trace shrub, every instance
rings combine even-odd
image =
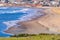
[[[25,37],[32,36],[36,36],[36,34],[19,34],[17,35],[13,35],[10,37]]]

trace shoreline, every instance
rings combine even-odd
[[[54,12],[54,11],[51,11],[57,9],[57,8],[51,8],[51,9],[47,9],[45,10],[45,13],[47,13],[47,16],[46,16],[45,17],[43,16],[44,17],[38,18],[38,19],[35,19],[31,21],[22,22],[21,23],[20,22],[18,24],[21,24],[21,26],[17,26],[19,28],[11,27],[9,30],[6,31],[7,33],[14,33],[15,34],[15,32],[17,32],[17,31],[15,31],[15,30],[19,30],[20,27],[23,27],[24,28],[24,27],[28,29],[24,30],[25,32],[27,32],[27,33],[36,33],[36,32],[39,33],[39,32],[42,32],[42,33],[47,32],[47,33],[54,33],[54,34],[59,34],[60,33],[60,31],[59,31],[60,29],[59,29],[60,27],[59,27],[60,25],[59,24],[60,23],[59,19],[60,20],[60,17],[59,14],[57,14],[57,11]],[[15,30],[13,30],[14,28]],[[15,31],[15,32],[13,32],[13,31]],[[18,33],[20,33],[19,31]],[[11,29],[11,28],[13,28]],[[48,28],[46,29],[46,28]],[[42,29],[44,29],[42,30]],[[47,29],[49,29],[47,30]],[[55,29],[57,29],[55,30]],[[59,8],[58,8],[59,9]],[[48,13],[49,12],[49,13]],[[43,26],[42,25],[43,25]],[[13,31],[12,31],[13,30]]]
[[[24,26],[25,27],[25,26],[29,26],[30,27],[29,25],[31,24],[31,27],[33,23],[34,23],[34,25],[33,26],[36,24],[34,22],[35,19],[31,21],[23,22],[21,24],[23,26],[23,25],[26,25]],[[39,21],[39,23],[43,24],[44,25],[47,26],[44,24],[45,23],[44,21],[42,21],[43,20],[43,18],[42,19],[39,18],[39,19],[36,19],[37,21]],[[7,33],[7,34],[11,34],[11,33]],[[49,17],[48,19],[51,18]],[[45,22],[48,23],[49,21],[48,22]],[[9,29],[7,30],[8,31]],[[53,15],[55,17],[55,16]],[[52,17],[52,18],[54,18]],[[27,25],[27,24],[29,24]],[[48,9],[47,9],[48,10]],[[51,11],[51,10],[50,11]],[[57,18],[58,18],[58,17]],[[46,19],[45,19],[46,20]],[[53,20],[53,19],[52,19]],[[40,21],[39,20],[40,20]],[[42,22],[41,22],[42,21]],[[31,22],[31,23],[30,23]],[[33,22],[33,23],[32,22]],[[31,24],[32,23],[32,24]],[[38,23],[37,23],[38,24]],[[52,30],[51,30],[52,31]]]

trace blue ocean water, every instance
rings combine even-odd
[[[12,35],[10,34],[9,34],[2,32],[8,28],[6,24],[5,24],[2,22],[13,21],[17,20],[24,21],[31,20],[32,18],[36,18],[36,17],[45,15],[46,14],[42,13],[43,9],[37,9],[33,8],[34,9],[30,8],[18,7],[0,7],[0,37],[8,37]],[[37,15],[36,11],[37,12],[40,10],[41,11],[41,15],[39,12]]]
[[[18,20],[18,18],[26,14],[27,13],[19,12],[13,12],[17,10],[22,10],[22,8],[20,8],[14,7],[16,8],[10,7],[0,7],[0,37],[7,37],[11,35],[12,34],[7,34],[2,32],[8,27],[4,24],[2,23],[4,22],[14,20]]]

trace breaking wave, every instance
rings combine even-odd
[[[22,21],[28,21],[28,20],[31,20],[38,17],[41,17],[41,16],[46,15],[42,12],[43,10],[42,9],[33,8],[33,9],[32,8],[22,8],[22,7],[0,7],[0,22],[1,24],[0,25],[4,25],[4,24],[7,25],[5,27],[7,27],[6,29],[3,30],[7,30],[8,28],[13,27],[14,25],[17,25],[18,22],[22,22]],[[5,17],[1,17],[5,15]],[[22,15],[22,13],[25,15]],[[0,28],[2,28],[1,26]],[[4,15],[1,15],[4,14]],[[9,14],[7,15],[7,14]],[[6,16],[8,16],[6,17]],[[16,14],[17,14],[17,15]],[[8,20],[7,20],[8,19]],[[2,22],[1,22],[2,21]]]
[[[29,8],[31,9],[27,8],[23,8],[25,9],[15,11],[15,13],[19,12],[23,12],[27,14],[26,15],[22,15],[24,16],[18,18],[18,20],[16,20],[4,22],[2,22],[8,26],[8,28],[13,26],[18,24],[16,24],[16,23],[24,21],[32,20],[33,19],[44,15],[46,15],[42,12],[44,10],[38,9],[33,9]],[[42,11],[40,11],[38,10],[40,10]]]
[[[5,14],[10,13],[20,13],[20,12],[24,13],[30,9],[28,8],[23,8],[13,7],[15,8],[11,7],[0,7],[0,14],[4,14],[7,13]]]

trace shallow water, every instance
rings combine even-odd
[[[10,7],[12,8],[8,7],[10,8],[6,7],[8,8],[4,7],[1,7],[0,10],[0,36],[2,37],[5,36],[3,37],[7,36],[10,36],[10,34],[3,33],[2,31],[3,31],[8,27],[4,24],[2,23],[5,22],[14,20],[18,20],[18,18],[26,14],[22,12],[14,12],[13,14],[13,11],[18,10],[22,10],[18,8],[14,8]],[[11,13],[10,14],[10,12],[11,12]]]
[[[13,21],[19,20],[22,21],[31,20],[31,17],[35,18],[37,16],[43,15],[43,13],[41,14],[34,14],[39,10],[37,9],[28,8],[16,7],[0,7],[0,37],[7,37],[11,35],[11,34],[4,33],[2,32],[8,28],[9,27],[5,24],[3,23],[5,22],[12,21],[12,22],[13,24],[12,25],[14,24]],[[11,24],[11,23],[10,22],[10,24]]]

